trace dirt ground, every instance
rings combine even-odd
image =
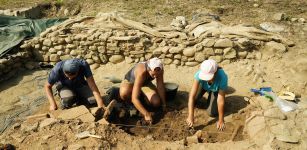
[[[155,143],[155,141],[165,141],[174,143],[164,143],[172,146],[175,150],[177,145],[173,141],[180,141],[186,137],[194,134],[198,130],[202,130],[204,137],[202,143],[214,143],[227,142],[219,146],[232,145],[227,143],[231,138],[233,132],[238,126],[242,126],[233,141],[244,142],[249,139],[243,130],[246,117],[250,110],[239,112],[250,104],[246,100],[255,96],[250,92],[250,88],[257,88],[270,85],[276,92],[287,90],[294,92],[301,97],[307,97],[306,93],[307,70],[295,68],[300,60],[304,61],[307,55],[306,30],[306,24],[301,25],[284,21],[277,22],[288,27],[281,34],[289,39],[294,41],[296,45],[290,48],[282,57],[264,60],[242,60],[226,64],[220,64],[228,75],[230,88],[226,96],[225,112],[226,131],[222,132],[217,131],[215,118],[210,118],[204,108],[197,108],[195,114],[196,121],[194,130],[187,128],[185,121],[187,114],[187,100],[194,74],[199,67],[180,67],[165,66],[165,81],[179,84],[179,90],[175,99],[167,102],[168,112],[163,115],[160,111],[155,112],[155,122],[151,128],[145,127],[138,121],[142,118],[135,116],[126,120],[114,120],[113,124],[127,124],[123,125],[117,125],[104,126],[73,121],[60,122],[49,128],[40,129],[39,132],[28,132],[22,142],[12,143],[22,150],[31,147],[39,149],[55,149],[82,145],[86,148],[93,149],[98,147],[108,149],[115,146],[119,149],[131,149],[139,147],[143,144],[152,149],[160,148],[162,143]],[[70,8],[81,7],[80,13],[84,15],[96,15],[99,11],[106,12],[117,11],[134,20],[160,26],[170,24],[171,20],[180,15],[185,16],[190,20],[204,13],[210,13],[218,15],[224,24],[236,24],[243,23],[258,26],[260,22],[270,21],[274,22],[271,17],[276,13],[283,12],[289,18],[307,18],[307,2],[303,0],[286,0],[282,1],[264,0],[224,0],[220,1],[212,0],[207,1],[197,0],[188,1],[152,0],[145,1],[139,0],[127,1],[123,0],[119,1],[109,0],[102,1],[94,0],[83,1],[79,0],[71,1],[60,0],[51,2],[61,3],[62,7]],[[1,126],[7,126],[13,122],[19,122],[27,115],[48,112],[47,100],[43,98],[44,94],[43,88],[49,69],[45,70],[23,71],[14,78],[0,83],[0,112]],[[120,64],[107,64],[94,71],[94,77],[101,92],[103,93],[113,84],[104,77],[114,76],[121,79],[132,65],[124,62]],[[22,1],[0,0],[0,9],[32,6],[37,2],[49,2],[45,0],[38,0]],[[96,134],[103,135],[102,139],[97,140],[92,138],[81,140],[75,138],[75,134],[83,130],[88,130]],[[262,81],[254,81],[254,75],[246,75],[252,65],[254,71],[260,70],[263,72]],[[54,10],[46,14],[50,17],[63,16]],[[20,133],[19,130],[9,129],[6,134]],[[124,147],[124,143],[130,143],[132,147]],[[31,96],[38,98],[30,100]],[[134,148],[132,143],[138,146]]]

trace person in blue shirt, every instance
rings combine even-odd
[[[58,62],[55,66],[51,71],[49,75],[48,80],[45,84],[45,91],[50,104],[50,110],[55,110],[58,108],[53,95],[52,90],[52,86],[55,85],[59,95],[61,99],[61,103],[62,109],[70,108],[74,103],[81,104],[93,104],[96,102],[99,108],[107,111],[99,91],[94,80],[92,73],[88,64],[85,60],[81,59],[70,59],[68,60]]]
[[[200,67],[200,70],[197,71],[194,76],[194,80],[191,91],[190,90],[188,105],[188,116],[186,120],[187,123],[189,127],[193,127],[194,121],[194,109],[195,101],[198,100],[196,101],[202,100],[203,95],[204,95],[207,91],[209,95],[206,102],[207,111],[211,117],[215,117],[218,116],[217,127],[217,129],[221,131],[224,130],[225,126],[224,121],[224,112],[225,96],[225,92],[228,86],[228,78],[226,74],[222,68],[218,67],[217,62],[211,59],[207,60],[203,61]]]

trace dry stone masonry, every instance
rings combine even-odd
[[[158,57],[162,59],[165,65],[188,66],[196,66],[206,59],[213,59],[220,63],[229,63],[241,59],[267,59],[273,57],[281,57],[287,50],[288,45],[293,47],[294,43],[286,39],[275,33],[267,32],[253,27],[240,25],[234,26],[227,26],[215,21],[205,21],[188,24],[184,17],[176,17],[169,27],[151,28],[141,23],[125,19],[115,14],[98,14],[97,17],[85,17],[70,19],[59,25],[50,28],[40,34],[40,36],[24,42],[19,48],[27,54],[33,57],[36,61],[54,64],[59,61],[74,58],[83,58],[88,62],[92,69],[96,69],[101,65],[108,63],[118,63],[124,61],[127,63],[135,63],[147,60],[153,57]],[[14,58],[5,58],[0,61],[1,70],[0,75],[5,74],[12,70],[11,64],[18,66]],[[30,70],[34,65],[28,65],[27,65]]]

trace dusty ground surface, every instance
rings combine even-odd
[[[175,99],[168,102],[169,110],[163,117],[157,117],[153,127],[155,128],[118,126],[112,125],[107,126],[93,123],[81,123],[75,120],[69,121],[60,121],[49,127],[24,132],[18,125],[27,115],[48,112],[48,105],[44,95],[43,86],[49,70],[22,71],[13,79],[0,83],[0,111],[1,127],[5,129],[14,122],[16,126],[2,134],[1,143],[10,142],[20,149],[36,148],[41,149],[59,149],[84,147],[89,149],[118,147],[116,149],[140,149],[144,148],[151,149],[163,148],[184,149],[182,139],[195,133],[187,128],[185,122],[187,115],[187,99],[194,74],[199,67],[175,67],[165,66],[165,81],[179,83],[179,90]],[[306,93],[307,69],[301,62],[306,61],[307,51],[306,35],[307,33],[306,24],[294,23],[287,21],[281,21],[277,24],[286,25],[286,30],[280,34],[295,42],[295,46],[288,49],[287,53],[280,58],[256,60],[243,60],[227,64],[221,64],[228,75],[230,89],[226,97],[226,115],[225,119],[227,128],[224,132],[217,132],[214,120],[207,115],[204,109],[196,109],[195,117],[196,119],[195,130],[202,130],[205,134],[202,143],[219,143],[219,148],[241,149],[256,148],[251,144],[242,129],[234,139],[235,143],[229,141],[235,128],[240,125],[244,126],[245,118],[250,112],[250,110],[241,113],[237,113],[242,109],[249,106],[249,102],[245,101],[243,97],[252,98],[253,94],[249,92],[250,88],[268,86],[272,87],[277,92],[287,90],[296,93],[302,99],[307,97]],[[67,8],[81,7],[80,13],[84,15],[94,15],[101,11],[106,12],[117,11],[132,19],[142,22],[158,25],[167,25],[179,14],[191,19],[203,13],[210,13],[218,15],[224,24],[236,24],[243,23],[257,25],[262,22],[272,21],[272,16],[276,13],[283,12],[290,18],[307,18],[307,2],[303,0],[272,1],[268,0],[254,1],[233,0],[229,1],[203,1],[199,0],[189,1],[170,1],[166,0],[148,1],[135,0],[131,1],[120,1],[108,0],[101,2],[97,0],[77,1],[56,1]],[[101,67],[94,71],[94,77],[102,93],[113,84],[104,77],[115,76],[122,79],[131,66],[125,63],[113,65],[109,64]],[[37,2],[43,2],[38,0],[22,1],[6,1],[0,0],[1,9],[31,6]],[[98,135],[102,135],[102,139],[89,138],[80,140],[74,135],[85,130]],[[192,149],[199,149],[203,148],[216,149],[214,144],[198,145],[188,147]],[[254,73],[260,71],[262,75],[262,81],[254,80]],[[53,17],[62,15],[54,10],[46,14]],[[129,123],[135,125],[140,118],[136,117]],[[6,135],[16,134],[18,138],[12,139]],[[119,120],[114,122],[121,123]]]

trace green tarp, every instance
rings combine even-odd
[[[13,47],[17,45],[26,38],[37,36],[42,32],[48,28],[58,23],[62,23],[65,19],[28,19],[17,17],[0,15],[0,58],[5,54],[10,51]]]

